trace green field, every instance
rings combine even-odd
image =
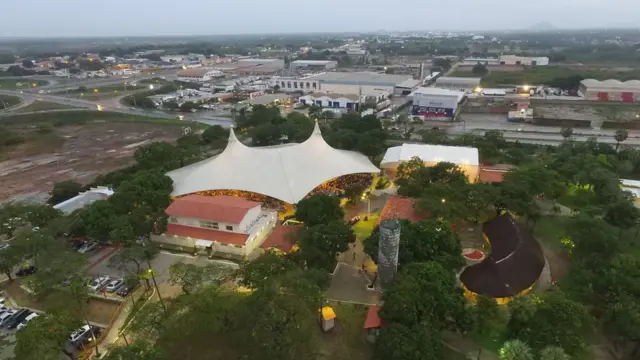
[[[97,121],[104,122],[131,122],[148,123],[164,125],[171,125],[182,126],[189,125],[193,128],[204,128],[209,127],[205,124],[195,123],[171,119],[157,118],[112,112],[85,110],[87,111],[63,111],[32,114],[19,114],[3,117],[2,120],[3,124],[26,124],[51,123],[55,126],[75,125],[84,124]]]
[[[0,95],[0,110],[14,106],[20,104],[22,101],[19,97],[7,95]]]
[[[57,110],[76,109],[75,107],[68,105],[60,104],[46,101],[42,101],[36,100],[31,104],[16,110],[13,113],[17,114],[24,113],[43,111],[53,110]]]
[[[572,75],[578,75],[587,78],[591,78],[599,80],[614,79],[622,81],[636,79],[640,79],[640,71],[582,71],[574,70],[570,68],[553,66],[547,66],[543,67],[536,67],[517,72],[500,72],[494,71],[483,77],[482,78],[482,87],[494,87],[510,85],[541,84],[547,84],[557,78],[565,78]],[[462,74],[471,74],[467,76],[474,76],[470,72],[456,72],[451,76],[466,76]]]
[[[0,79],[0,90],[5,89],[3,90],[11,89],[9,90],[18,89],[26,89],[30,87],[37,86],[43,86],[48,84],[48,81],[41,80],[27,79],[28,78],[18,80],[16,79]]]
[[[126,87],[123,84],[119,85],[91,88],[93,87],[85,88],[83,87],[68,91],[58,92],[59,96],[65,94],[71,96],[91,101],[97,100],[101,100],[130,94],[136,90],[146,89],[146,86],[139,86],[127,85]]]

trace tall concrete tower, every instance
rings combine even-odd
[[[381,291],[389,289],[392,285],[397,273],[398,256],[399,250],[401,231],[401,227],[400,222],[396,219],[386,219],[379,225],[380,233],[378,259],[377,287]]]
[[[423,81],[425,77],[424,70],[424,62],[420,62],[419,67],[418,80]]]

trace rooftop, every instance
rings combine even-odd
[[[104,187],[97,187],[81,193],[74,197],[62,202],[55,205],[54,208],[61,211],[66,214],[69,214],[76,210],[80,209],[95,202],[99,200],[106,200],[110,196],[114,194],[114,191],[108,188]]]
[[[364,325],[364,329],[379,328],[384,327],[385,323],[381,320],[379,316],[379,312],[381,308],[380,306],[373,305],[368,308],[367,314]]]
[[[484,223],[482,228],[491,245],[491,253],[480,263],[466,267],[461,274],[460,279],[467,289],[475,293],[496,298],[509,297],[516,295],[532,286],[538,279],[545,265],[545,259],[541,248],[536,239],[507,213]]]
[[[267,94],[260,96],[250,99],[242,101],[241,103],[244,103],[254,105],[265,105],[273,103],[273,102],[289,98],[290,97],[286,94]]]
[[[481,168],[479,172],[479,181],[483,182],[494,183],[498,183],[503,181],[505,176],[507,172],[507,170],[503,170],[491,169]]]
[[[417,211],[414,207],[414,199],[398,196],[390,196],[387,200],[383,208],[377,223],[381,223],[383,220],[392,219],[406,219],[415,222],[427,219],[428,215],[424,212]]]
[[[215,196],[193,195],[190,195],[173,200],[173,202],[166,210],[167,215],[181,217],[210,220],[227,223],[238,224],[242,221],[249,210],[257,206],[262,206],[259,202],[252,201],[239,197],[223,195]]]
[[[296,235],[298,231],[302,227],[291,225],[286,225],[284,226],[277,226],[273,229],[271,233],[264,241],[260,246],[264,249],[276,248],[277,249],[284,252],[290,252],[296,241]]]
[[[200,77],[204,76],[208,73],[215,70],[207,68],[203,68],[199,67],[200,68],[191,68],[183,70],[177,73],[178,78],[179,77]]]
[[[336,61],[330,60],[296,60],[291,63],[293,64],[298,64],[317,65],[324,65],[334,63],[336,63]]]
[[[469,77],[440,77],[434,82],[437,84],[462,84],[466,85],[470,84],[475,85],[479,85],[481,81],[481,78]]]
[[[593,79],[586,79],[581,81],[581,85],[595,87],[600,86],[627,89],[640,89],[640,80],[630,80],[623,82],[614,79],[610,79],[602,81],[597,80]]]
[[[369,72],[327,72],[325,73],[317,74],[304,78],[306,79],[323,81],[328,82],[347,82],[378,83],[387,83],[391,85],[394,85],[402,83],[408,80],[412,80],[412,76],[408,75],[393,75],[381,73]]]
[[[317,92],[310,94],[310,95],[315,98],[324,97],[330,98],[335,100],[336,99],[345,98],[354,101],[358,101],[360,100],[360,96],[353,94],[346,94],[330,93],[326,93]]]

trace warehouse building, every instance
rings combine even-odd
[[[357,111],[359,107],[360,103],[363,99],[361,96],[352,94],[317,93],[312,93],[299,98],[300,103],[307,105],[316,105],[321,107],[344,111],[351,110]]]
[[[586,79],[580,82],[578,94],[588,100],[603,101],[632,102],[640,102],[640,80],[631,80],[624,82],[612,79],[601,81],[590,79]]]
[[[461,66],[474,66],[479,63],[486,66],[491,65],[500,65],[500,60],[496,58],[466,58],[462,61]]]
[[[453,119],[455,116],[459,105],[465,97],[465,92],[429,87],[420,87],[412,94],[413,98],[412,115],[423,116],[430,118],[436,118],[440,119],[444,118]]]
[[[370,94],[384,92],[391,94],[408,94],[418,88],[420,81],[414,79],[409,75],[393,75],[370,72],[332,72],[316,74],[297,78],[292,77],[288,78],[272,78],[272,86],[278,85],[281,91],[295,92],[296,91],[332,93],[341,94]]]
[[[257,67],[273,69],[281,70],[285,68],[284,59],[270,59],[250,58],[245,59],[239,59],[237,64],[241,67]]]
[[[438,88],[445,89],[470,93],[480,86],[481,78],[463,77],[439,77],[435,82],[434,86]]]
[[[297,60],[290,63],[291,70],[312,70],[323,71],[333,69],[337,67],[337,61],[325,60]]]
[[[209,81],[216,77],[224,77],[224,73],[218,70],[204,68],[198,67],[200,68],[192,68],[183,70],[177,73],[177,81],[190,82],[204,82]]]
[[[545,66],[549,65],[549,57],[525,57],[513,55],[501,55],[499,61],[500,65],[514,65],[537,66]]]

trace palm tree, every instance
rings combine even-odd
[[[573,129],[569,127],[565,128],[562,128],[560,133],[565,140],[569,140],[572,137],[573,133]]]
[[[510,340],[505,342],[500,350],[500,360],[533,360],[533,356],[531,348],[525,343],[519,340]]]
[[[565,352],[562,348],[554,346],[548,346],[543,349],[540,353],[540,360],[569,360],[570,358]]]
[[[614,137],[616,141],[616,145],[615,149],[617,153],[620,143],[624,142],[628,137],[628,131],[624,129],[618,129],[615,134]]]

